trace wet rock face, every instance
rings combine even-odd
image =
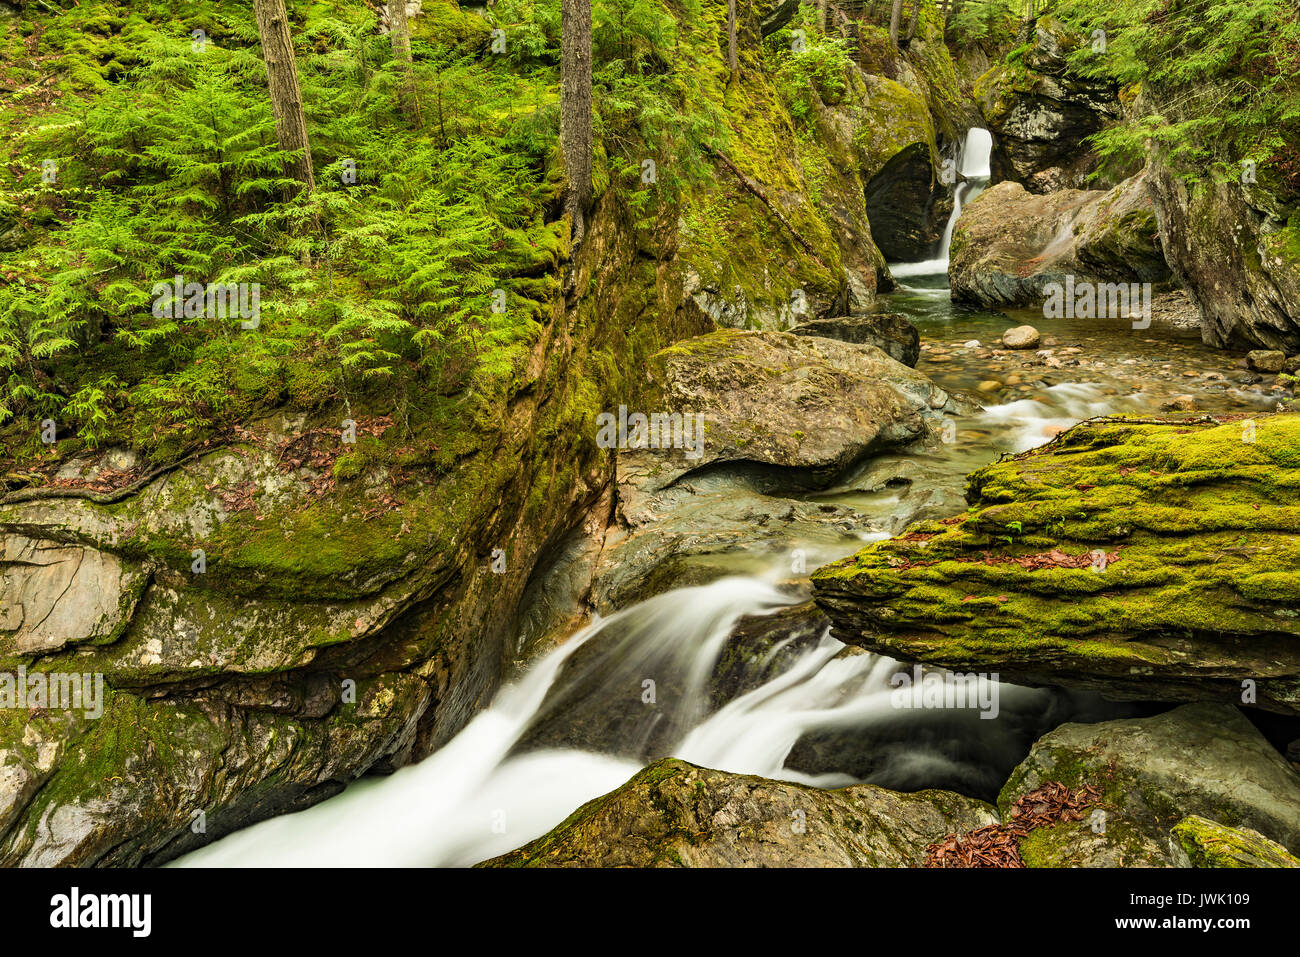
[[[1280,713],[1300,714],[1300,500],[1300,415],[1278,414],[1222,424],[1133,425],[1103,421],[1076,426],[1048,446],[977,471],[968,479],[969,512],[944,521],[919,523],[898,539],[878,543],[814,573],[815,598],[832,620],[835,638],[885,653],[965,671],[997,671],[1007,681],[1089,687],[1128,700],[1243,700]]]
[[[1032,38],[1022,37],[1023,42],[1033,43],[1019,62],[999,66],[978,80],[976,92],[986,124],[995,138],[991,167],[994,182],[1005,180],[1015,181],[1033,193],[1046,193],[1067,188],[1082,188],[1096,165],[1096,156],[1084,145],[1084,141],[1121,115],[1117,85],[1087,79],[1069,70],[1066,57],[1085,40],[1068,35],[1060,22],[1046,15],[1035,22]]]
[[[950,253],[949,278],[954,298],[985,305],[1046,305],[1053,287],[1072,300],[1070,312],[1061,315],[1096,316],[1100,308],[1074,310],[1075,290],[1084,284],[1159,283],[1170,280],[1157,230],[1155,210],[1143,173],[1108,191],[1063,190],[1046,195],[1032,195],[1017,183],[1003,182],[983,192],[963,210],[955,228]],[[1099,304],[1109,310],[1109,300]]]
[[[934,202],[935,176],[930,148],[925,143],[916,143],[894,155],[866,185],[867,212],[877,244],[889,262],[923,261],[931,256],[941,238],[952,207],[950,198],[946,205]]]
[[[825,867],[913,867],[923,861],[926,845],[951,832],[965,832],[995,821],[991,807],[981,802],[939,790],[902,794],[867,785],[828,790],[699,768],[675,759],[665,759],[643,770],[617,791],[588,803],[555,830],[513,852],[480,865],[491,867],[633,866],[704,867],[820,866]]]
[[[887,261],[925,260],[941,237],[952,205],[949,190],[936,178],[939,155],[934,121],[924,98],[905,84],[850,67],[845,95],[835,104],[824,104],[818,118],[820,139],[834,151],[841,166],[853,172],[859,196],[865,198],[864,218],[869,221],[870,236]],[[947,196],[949,206],[935,201]]]
[[[1295,226],[1287,227],[1288,218],[1295,215],[1262,185],[1245,185],[1234,182],[1221,183],[1209,175],[1190,185],[1155,152],[1149,158],[1149,182],[1158,219],[1161,244],[1173,272],[1196,300],[1202,314],[1202,338],[1209,345],[1237,348],[1259,347],[1292,355],[1300,350],[1300,243]]]
[[[1275,859],[1272,866],[1287,866],[1288,851],[1300,848],[1300,776],[1237,709],[1229,705],[1187,705],[1154,717],[1062,726],[1036,742],[1029,756],[1012,774],[997,801],[1004,814],[1017,798],[1051,780],[1071,788],[1094,787],[1101,793],[1094,814],[1032,834],[1021,845],[1021,852],[1029,866],[1183,865],[1189,852],[1204,866],[1207,829],[1246,828],[1256,831],[1256,853]],[[1200,826],[1187,820],[1192,814],[1211,819]]]
[[[918,330],[905,316],[892,313],[873,314],[828,318],[803,323],[789,331],[796,335],[815,336],[856,344],[876,346],[896,361],[914,368],[920,356],[920,338]]]
[[[166,857],[241,825],[321,799],[380,761],[404,759],[432,695],[422,678],[347,663],[347,652],[328,660],[321,648],[373,641],[417,583],[385,590],[392,577],[334,574],[329,585],[307,573],[297,579],[298,597],[289,601],[277,590],[295,587],[288,579],[269,585],[239,559],[237,547],[203,540],[213,567],[194,572],[190,544],[237,520],[221,489],[255,487],[259,505],[306,503],[304,479],[279,472],[271,458],[247,447],[241,455],[222,449],[160,477],[117,504],[105,505],[83,498],[25,498],[0,506],[0,668],[7,679],[23,667],[81,680],[81,702],[28,699],[0,716],[0,860],[12,865],[134,865]],[[329,541],[313,553],[324,569],[330,562]],[[344,696],[343,675],[353,678],[352,694]],[[195,813],[203,812],[203,829],[192,830]],[[346,535],[342,520],[333,534]]]

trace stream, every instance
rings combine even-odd
[[[619,786],[654,759],[670,755],[707,767],[830,788],[863,781],[903,790],[940,786],[989,800],[1035,738],[1066,720],[1091,721],[1142,713],[1143,705],[1111,703],[1091,694],[1014,686],[982,675],[977,682],[997,684],[998,715],[989,721],[968,708],[901,710],[893,703],[891,678],[910,666],[840,644],[814,616],[794,614],[807,592],[791,585],[788,565],[751,566],[743,573],[664,592],[592,622],[535,660],[450,742],[427,758],[386,777],[364,778],[313,808],[258,823],[171,862],[176,866],[467,866],[513,849],[547,832],[585,802]],[[1029,310],[985,311],[952,303],[945,281],[951,222],[934,260],[890,267],[900,286],[881,306],[907,316],[920,330],[924,349],[917,368],[949,391],[975,396],[984,408],[957,421],[954,435],[940,447],[874,458],[810,497],[851,507],[871,527],[917,513],[919,497],[930,513],[959,513],[965,474],[1000,455],[1036,447],[1083,418],[1117,412],[1158,414],[1166,403],[1191,400],[1200,411],[1264,411],[1277,399],[1230,368],[1226,357],[1193,340],[1136,330],[1127,322],[1049,320]],[[987,132],[973,131],[962,154],[953,220],[988,180]],[[1011,354],[998,347],[1003,330],[1024,323],[1035,325],[1057,365],[1032,350]],[[757,622],[775,622],[768,644],[735,652],[736,634]],[[920,480],[878,487],[882,457]],[[816,556],[818,563],[851,552],[875,533]]]

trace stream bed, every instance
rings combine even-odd
[[[547,832],[586,801],[614,789],[651,761],[668,754],[712,768],[830,787],[864,781],[903,790],[940,786],[989,800],[1035,738],[1066,720],[1103,720],[1151,710],[1060,689],[1027,689],[979,676],[997,686],[998,715],[990,720],[968,709],[901,710],[893,704],[891,679],[907,666],[839,643],[814,616],[797,613],[807,591],[791,586],[789,567],[738,554],[735,574],[667,591],[593,622],[538,658],[454,739],[430,757],[384,778],[366,778],[313,808],[258,823],[172,862],[179,866],[466,866],[511,850]],[[911,276],[882,306],[906,315],[919,327],[924,347],[918,368],[950,391],[971,394],[984,408],[961,419],[942,447],[895,454],[890,467],[909,469],[916,480],[878,488],[879,457],[809,496],[851,507],[868,529],[919,510],[939,514],[960,512],[965,474],[1002,454],[1035,447],[1083,418],[1115,412],[1158,413],[1165,404],[1185,396],[1205,411],[1265,410],[1277,401],[1263,386],[1234,382],[1229,357],[1190,340],[1157,337],[1123,323],[1076,324],[972,309],[951,303],[942,276]],[[1049,367],[1038,352],[996,350],[1002,330],[1025,321],[1036,325],[1060,366]],[[885,533],[871,532],[817,549],[816,563],[842,555]],[[763,644],[735,645],[756,622],[771,622]]]

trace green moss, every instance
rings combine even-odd
[[[818,591],[855,596],[881,635],[924,660],[993,664],[1006,659],[1111,662],[1109,669],[1172,663],[1168,638],[1225,635],[1300,638],[1300,622],[1293,612],[1300,592],[1300,415],[1259,416],[1252,433],[1241,424],[1160,426],[1102,422],[1078,426],[1045,448],[982,469],[969,476],[970,513],[960,523],[916,526],[908,536],[874,544],[813,574]],[[1054,553],[1074,557],[1107,554],[1104,566],[1060,567],[1044,557]]]
[[[1300,859],[1288,852],[1285,847],[1264,837],[1254,830],[1228,827],[1202,817],[1193,815],[1185,818],[1172,828],[1171,839],[1184,852],[1191,866],[1201,868],[1250,868],[1267,867],[1300,868]]]

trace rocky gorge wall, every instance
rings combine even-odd
[[[238,440],[152,472],[123,447],[81,454],[63,465],[59,488],[20,488],[0,498],[0,665],[7,671],[102,673],[105,684],[102,718],[37,709],[0,716],[0,862],[30,865],[133,865],[160,863],[238,827],[327,798],[360,774],[389,770],[426,754],[453,735],[487,701],[519,652],[539,560],[549,561],[565,537],[607,507],[615,462],[594,443],[597,413],[642,399],[638,370],[666,344],[724,325],[765,326],[864,311],[872,305],[885,261],[873,242],[863,181],[917,141],[929,168],[937,155],[932,123],[914,95],[903,115],[871,91],[891,82],[848,67],[845,100],[816,102],[820,148],[796,157],[775,145],[793,134],[788,105],[755,68],[753,81],[727,90],[721,51],[701,46],[692,62],[702,95],[713,100],[732,129],[707,178],[685,201],[671,200],[650,220],[632,211],[619,189],[599,188],[587,238],[569,251],[563,225],[520,271],[545,321],[509,390],[468,419],[462,440],[433,461],[374,454],[399,444],[390,422],[362,417],[357,451],[340,446],[340,424],[328,415],[283,414],[247,424]],[[759,15],[746,11],[741,30],[759,35]],[[710,4],[705,15],[720,28],[726,5]]]

